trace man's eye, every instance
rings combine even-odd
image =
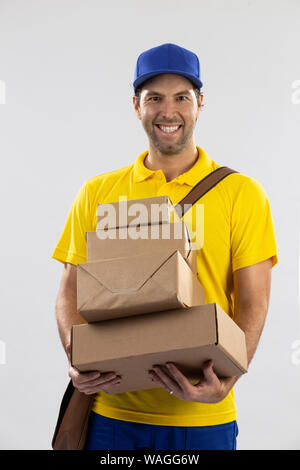
[[[150,100],[155,100],[160,98],[156,96],[155,97],[151,97]],[[181,95],[177,98],[183,98],[187,99],[187,97],[183,95]]]

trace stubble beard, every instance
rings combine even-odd
[[[155,130],[152,123],[148,124],[148,125],[143,123],[143,126],[148,137],[149,141],[153,147],[163,155],[169,156],[172,155],[176,155],[182,151],[188,144],[192,137],[196,123],[192,123],[189,127],[183,126],[180,131],[182,136],[175,138],[173,144],[172,142],[168,143],[166,137],[165,142],[163,136],[160,139],[157,133],[158,131]]]

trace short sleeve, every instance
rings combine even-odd
[[[232,204],[231,229],[231,247],[232,273],[236,270],[259,262],[272,257],[272,268],[278,263],[278,252],[273,219],[269,202],[264,189],[260,183],[251,177],[246,177],[241,187]]]
[[[68,262],[75,265],[86,262],[86,232],[91,230],[91,224],[90,203],[88,198],[87,183],[85,182],[78,191],[68,215],[66,222],[56,247],[52,255],[53,258],[63,263]]]

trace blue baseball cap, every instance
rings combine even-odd
[[[175,44],[170,43],[166,43],[145,51],[139,55],[135,69],[133,85],[134,91],[145,81],[157,75],[165,73],[170,73],[182,75],[188,79],[200,90],[203,85],[200,79],[200,65],[199,60],[196,54]]]

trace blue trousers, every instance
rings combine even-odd
[[[236,421],[218,425],[194,427],[152,425],[118,420],[105,417],[91,411],[85,450],[170,450],[236,450],[236,438],[238,434],[238,427]]]

